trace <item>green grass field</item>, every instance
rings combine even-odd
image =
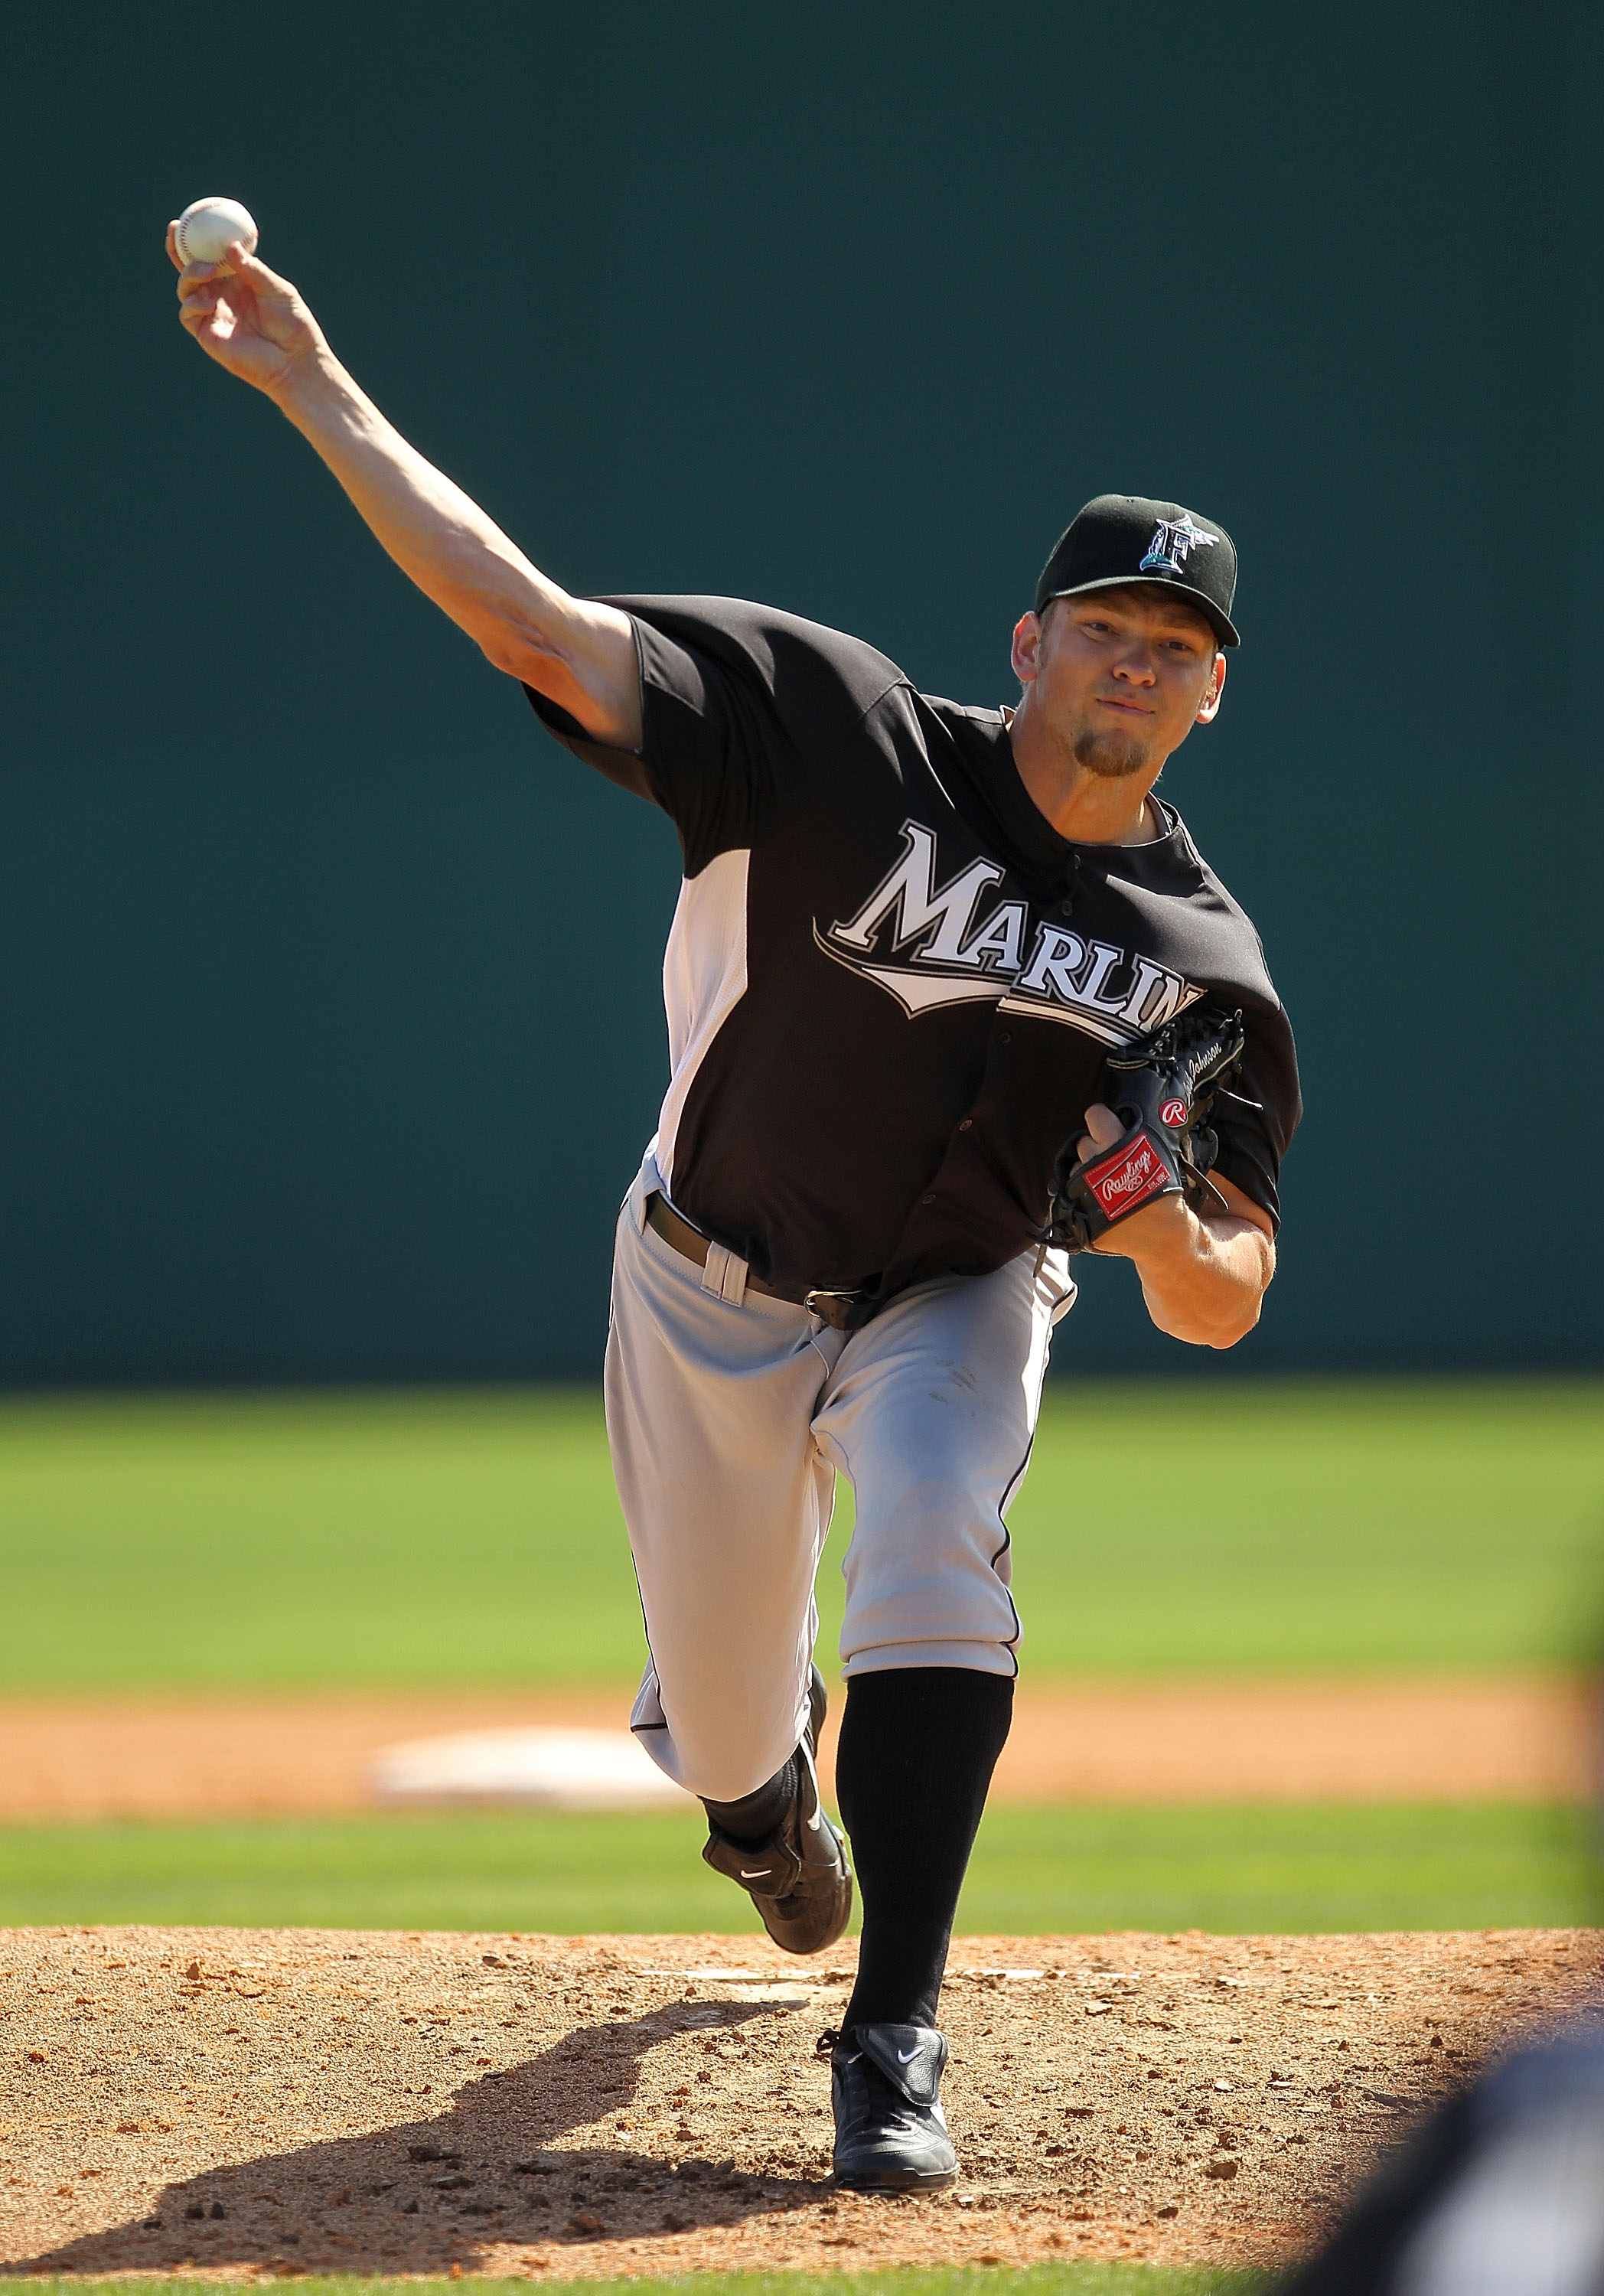
[[[632,1932],[758,1931],[748,1901],[700,1862],[701,1829],[694,1816],[599,1816],[532,1813],[196,1824],[87,1824],[16,1827],[0,1833],[0,1926],[96,1923]],[[1023,1935],[1120,1930],[1293,1932],[1567,1925],[1600,1918],[1592,1859],[1593,1820],[1584,1811],[1497,1805],[1434,1807],[996,1809],[985,1821],[959,1914],[962,1931]]]
[[[642,1655],[639,1611],[593,1391],[423,1394],[7,1403],[0,1406],[0,1569],[7,1596],[0,1690],[548,1684],[629,1680]],[[1034,1676],[1287,1673],[1566,1665],[1592,1655],[1604,1599],[1604,1382],[1464,1382],[1447,1384],[1263,1383],[1220,1387],[1061,1386],[1051,1391],[1031,1471],[1011,1517],[1026,1668]],[[834,1648],[850,1498],[845,1493],[821,1580],[824,1652]]]
[[[0,1406],[0,1570],[7,1594],[0,1693],[627,1683],[642,1655],[639,1611],[593,1392],[16,1401]],[[1027,1676],[1251,1675],[1571,1666],[1592,1656],[1604,1603],[1604,1382],[1059,1387],[1051,1393],[1030,1475],[1011,1516]],[[744,1903],[701,1867],[686,1819],[480,1816],[198,1825],[28,1826],[0,1833],[0,1922],[142,1920],[569,1930],[739,1928]],[[1496,1808],[994,1811],[985,1826],[960,1921],[968,1931],[1426,1928],[1592,1919],[1589,1821],[1575,1812]],[[821,1583],[825,1660],[833,1647],[850,1494],[844,1494]]]

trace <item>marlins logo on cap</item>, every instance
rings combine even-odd
[[[1221,537],[1198,525],[1187,512],[1177,521],[1158,520],[1147,551],[1140,562],[1139,572],[1155,572],[1180,573],[1193,547],[1215,545]]]
[[[1154,582],[1176,591],[1207,617],[1223,646],[1234,646],[1240,641],[1231,617],[1238,573],[1234,544],[1223,528],[1204,523],[1181,504],[1147,498],[1109,495],[1095,498],[1079,512],[1052,553],[1036,587],[1035,610],[1039,614],[1053,598],[1138,582]]]

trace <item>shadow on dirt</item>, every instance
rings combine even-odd
[[[730,2164],[688,2159],[675,2165],[616,2144],[546,2151],[557,2137],[629,2107],[642,2058],[656,2046],[686,2030],[731,2030],[767,2011],[749,2004],[677,2005],[634,2021],[584,2026],[526,2064],[465,2085],[441,2115],[216,2169],[166,2187],[151,2214],[0,2266],[0,2271],[83,2275],[246,2266],[286,2276],[315,2271],[432,2274],[472,2267],[487,2243],[560,2243],[577,2247],[732,2225],[754,2215],[790,2211],[818,2202],[827,2188],[824,2172],[742,2175]]]

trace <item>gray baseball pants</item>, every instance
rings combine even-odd
[[[1053,1327],[1076,1296],[1064,1254],[1024,1255],[986,1276],[941,1279],[913,1287],[852,1335],[833,1331],[801,1308],[746,1290],[746,1263],[714,1244],[704,1270],[645,1225],[646,1199],[660,1184],[649,1156],[618,1218],[605,1386],[608,1434],[642,1601],[650,1658],[630,1724],[661,1768],[695,1794],[732,1801],[760,1786],[790,1757],[805,1727],[817,1615],[813,1590],[839,1472],[854,1485],[857,1520],[844,1568],[847,1595],[841,1651],[846,1676],[908,1667],[953,1666],[1012,1677],[1020,1630],[1011,1595],[1006,1511],[1026,1472]]]

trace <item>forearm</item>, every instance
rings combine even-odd
[[[411,579],[477,639],[515,614],[538,627],[543,606],[552,621],[561,596],[467,496],[412,448],[325,348],[274,395],[275,402],[329,467],[381,544]]]
[[[405,440],[323,344],[273,396],[281,410],[323,458],[381,545],[413,582],[474,640],[495,666],[550,696],[602,741],[633,749],[640,741],[639,701],[633,636],[626,618],[612,609],[574,599],[535,567],[478,504]]]
[[[1106,1234],[1095,1248],[1105,1254],[1130,1259],[1136,1267],[1150,1317],[1158,1329],[1183,1341],[1222,1349],[1233,1345],[1256,1325],[1275,1265],[1274,1245],[1252,1220],[1231,1213],[1196,1214],[1176,1195]]]

